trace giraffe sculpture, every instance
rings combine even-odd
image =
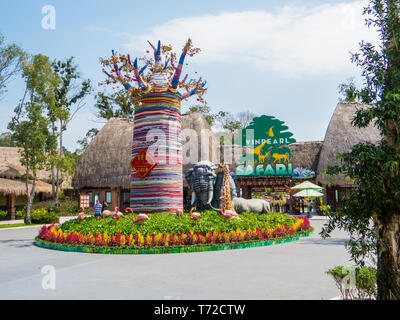
[[[222,193],[225,198],[225,201],[223,207],[223,211],[230,210],[234,212],[236,212],[233,206],[231,197],[230,184],[230,173],[229,166],[222,163],[218,166],[223,170],[223,180]]]

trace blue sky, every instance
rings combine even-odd
[[[98,57],[110,56],[111,49],[129,53],[133,56],[142,56],[148,48],[146,40],[155,42],[159,39],[164,43],[171,43],[177,54],[188,37],[192,38],[195,46],[199,46],[203,51],[189,61],[189,71],[196,71],[209,82],[206,98],[213,111],[223,110],[235,113],[248,109],[259,114],[272,115],[286,122],[297,141],[323,140],[331,116],[338,101],[338,85],[353,76],[360,84],[359,71],[350,62],[350,51],[354,52],[361,40],[376,41],[376,32],[365,28],[361,14],[365,1],[292,0],[280,1],[235,1],[231,0],[207,1],[112,1],[94,0],[78,1],[2,0],[0,4],[0,31],[6,38],[6,42],[15,42],[31,54],[41,53],[59,59],[74,56],[83,77],[91,79],[96,91],[105,89],[96,85],[104,79]],[[94,117],[93,97],[88,97],[84,107],[70,124],[65,136],[65,146],[73,151],[77,146],[76,142],[92,127],[102,128],[103,124]],[[20,78],[9,83],[7,95],[0,102],[0,132],[5,132],[14,108],[22,96],[24,85]],[[56,30],[44,30],[41,25],[43,16],[41,12],[44,5],[53,5],[56,10]],[[182,105],[184,110],[197,101],[193,98]]]

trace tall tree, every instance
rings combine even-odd
[[[64,149],[63,142],[64,132],[66,131],[68,123],[72,120],[75,115],[84,105],[84,98],[91,92],[91,83],[89,79],[82,80],[76,64],[75,64],[73,56],[63,61],[57,60],[52,63],[52,67],[54,72],[60,79],[59,83],[56,89],[55,96],[56,103],[48,111],[49,118],[51,122],[52,134],[58,136],[59,143],[58,148],[58,154],[52,153],[52,162],[51,166],[53,190],[53,197],[54,201],[58,201],[60,185],[60,181],[69,164],[68,159],[65,159],[63,151]]]
[[[237,120],[235,116],[229,112],[221,111],[219,111],[216,115],[215,117],[217,122],[221,125],[222,128],[230,133],[233,133],[243,128],[243,126],[240,120]]]
[[[53,72],[48,57],[39,54],[34,56],[28,61],[23,63],[23,77],[26,83],[26,87],[24,95],[20,103],[15,109],[15,114],[7,128],[12,132],[12,138],[21,149],[21,163],[25,166],[26,170],[25,178],[27,199],[25,223],[31,224],[31,217],[30,213],[33,201],[36,191],[37,175],[39,170],[43,169],[47,163],[49,151],[56,147],[56,140],[49,130],[49,120],[43,115],[45,110],[55,104],[55,90],[58,84],[58,78]]]
[[[96,110],[96,117],[107,120],[114,117],[119,118],[133,118],[134,110],[133,106],[134,104],[134,100],[132,96],[124,89],[122,89],[109,95],[104,92],[98,92],[96,96],[96,102],[95,106]]]
[[[5,89],[8,82],[14,77],[21,72],[23,62],[27,57],[26,53],[18,46],[14,44],[6,45],[4,40],[4,36],[0,33],[0,98],[5,93]]]
[[[86,134],[84,138],[81,140],[76,141],[81,145],[81,149],[80,149],[79,153],[83,154],[86,150],[90,143],[97,134],[100,131],[96,128],[91,128]]]
[[[202,113],[207,122],[210,126],[213,126],[215,123],[216,119],[216,115],[212,113],[211,114],[211,109],[209,106],[205,105],[194,105],[189,107],[189,113],[193,113],[198,112]]]
[[[353,179],[358,186],[344,202],[341,210],[335,214],[330,214],[330,222],[323,228],[322,235],[326,237],[336,227],[342,228],[350,232],[351,236],[348,246],[353,259],[359,264],[364,264],[367,256],[376,254],[378,272],[377,276],[378,294],[378,299],[400,299],[400,116],[400,5],[399,0],[371,0],[369,4],[364,10],[364,14],[368,16],[367,21],[368,26],[377,28],[380,36],[380,45],[376,47],[370,43],[361,42],[360,51],[352,56],[352,61],[362,68],[362,75],[365,80],[365,86],[362,91],[366,100],[373,102],[368,107],[358,110],[353,121],[354,125],[361,128],[373,123],[381,131],[382,141],[377,145],[361,143],[353,147],[350,153],[340,155],[343,165],[328,169],[328,173],[335,174],[342,173]]]

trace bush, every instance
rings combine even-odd
[[[44,224],[56,222],[59,222],[59,216],[54,212],[48,212],[46,209],[42,208],[43,209],[32,210],[31,213],[31,222],[34,224]]]
[[[0,220],[4,220],[6,217],[8,212],[6,211],[1,211],[0,209]]]
[[[44,208],[49,211],[52,211],[59,215],[74,215],[80,212],[81,210],[78,206],[78,201],[73,199],[68,199],[64,200],[59,200],[58,205],[53,201],[47,201],[39,202],[35,203],[32,207],[34,209],[40,209]]]
[[[319,206],[322,215],[327,215],[327,212],[328,214],[331,210],[331,207],[328,205],[320,205],[320,208]]]
[[[25,211],[23,210],[18,210],[20,211],[16,211],[15,215],[15,219],[23,219],[25,216]],[[0,211],[0,220],[5,220],[7,216],[8,212],[6,211]]]
[[[376,275],[377,271],[376,268],[370,267],[363,267],[361,268],[349,266],[337,266],[327,271],[327,274],[331,275],[334,279],[336,285],[340,291],[342,296],[342,300],[353,300],[376,299],[376,281],[377,277]]]
[[[24,219],[25,215],[25,210],[19,210],[17,211],[16,211],[15,215],[15,219]]]

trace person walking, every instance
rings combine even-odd
[[[100,204],[100,202],[97,198],[95,205],[93,206],[95,213],[95,217],[101,216],[102,210],[102,204]]]

